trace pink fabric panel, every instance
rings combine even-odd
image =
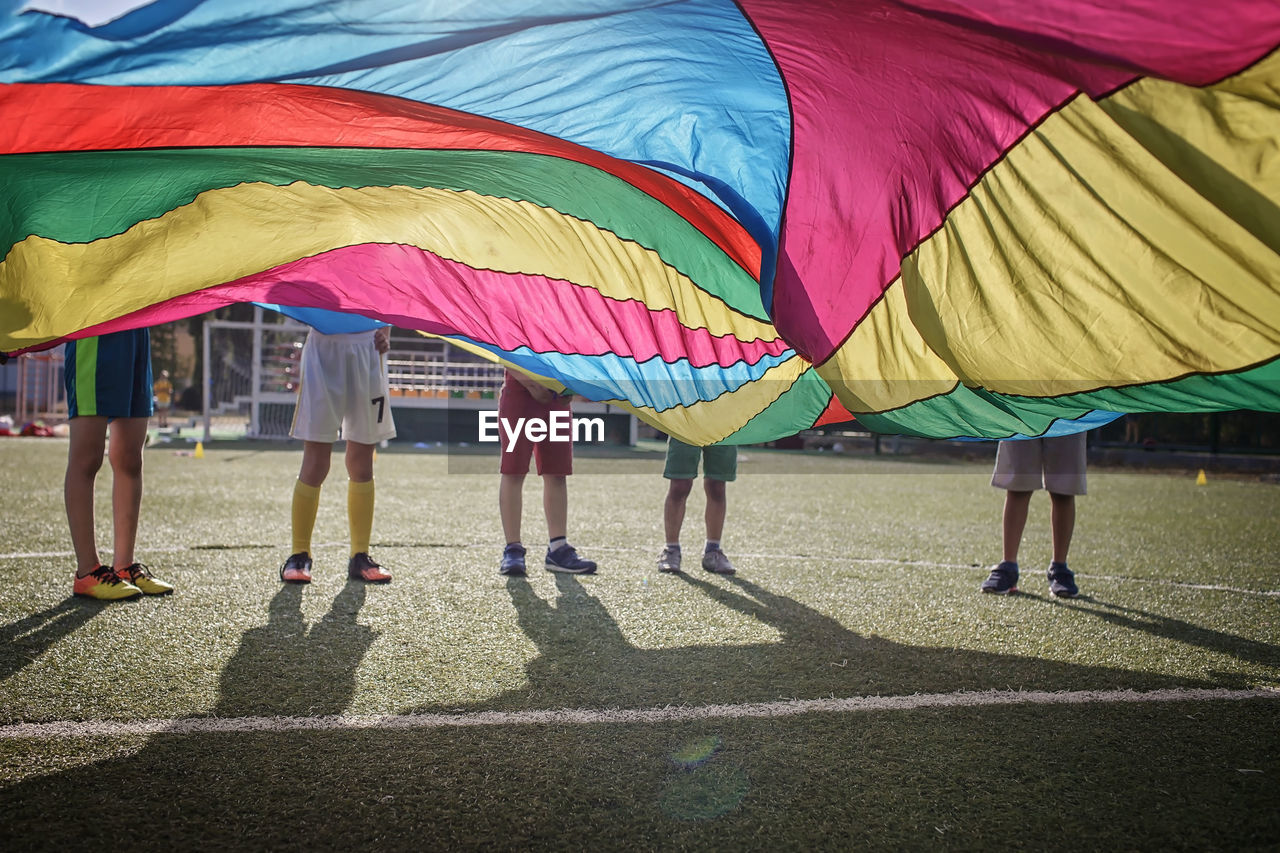
[[[611,353],[646,361],[656,356],[670,362],[686,356],[695,367],[750,362],[791,349],[782,339],[744,341],[682,326],[672,310],[653,311],[638,301],[609,299],[594,289],[540,276],[477,270],[407,245],[367,244],[338,249],[176,298],[82,331],[76,338],[173,321],[239,302],[262,302],[356,313],[400,326],[438,334],[460,334],[510,351],[525,345],[536,351],[591,355]],[[408,289],[395,282],[420,281],[424,286]],[[554,323],[533,323],[532,318],[560,318]]]

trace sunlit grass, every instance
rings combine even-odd
[[[65,442],[16,439],[0,442],[0,571],[8,582],[0,606],[0,722],[663,707],[997,689],[1065,690],[1280,687],[1280,485],[1245,480],[1091,470],[1071,559],[1084,595],[1070,603],[1047,597],[1048,499],[1037,495],[1024,543],[1022,596],[982,597],[976,588],[998,555],[1000,503],[986,462],[900,460],[748,450],[732,486],[725,547],[740,570],[737,578],[657,573],[664,483],[658,454],[580,459],[570,483],[570,539],[602,567],[594,577],[554,577],[538,568],[545,531],[536,476],[526,484],[524,534],[532,560],[527,581],[498,576],[497,475],[440,455],[393,449],[379,453],[373,555],[396,574],[387,588],[346,583],[345,485],[339,456],[322,495],[314,584],[283,588],[275,572],[289,551],[289,498],[301,454],[287,446],[207,448],[204,460],[150,448],[138,556],[179,587],[174,597],[103,606],[69,599],[72,564],[60,499]],[[80,787],[162,786],[169,801],[154,822],[165,830],[129,843],[157,849],[198,845],[341,849],[352,839],[410,849],[426,847],[711,847],[995,845],[1017,835],[1030,846],[1228,846],[1280,843],[1275,804],[1280,788],[1280,703],[1262,702],[922,711],[693,724],[533,726],[389,734],[376,731],[0,742],[0,844],[21,836],[29,847],[108,836],[132,818],[75,806]],[[702,499],[695,487],[683,535],[686,551],[700,548]],[[104,555],[110,543],[109,473],[103,471],[97,512]],[[1054,791],[1068,792],[1065,808],[1045,808]]]

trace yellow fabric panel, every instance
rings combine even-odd
[[[257,183],[204,192],[190,204],[138,224],[122,234],[84,244],[67,244],[32,236],[17,244],[0,266],[0,290],[9,312],[16,305],[32,305],[31,315],[5,324],[13,333],[0,338],[0,351],[53,339],[158,302],[341,247],[369,242],[409,244],[476,268],[542,275],[598,288],[607,297],[642,300],[651,309],[674,309],[683,325],[745,340],[777,338],[773,326],[732,312],[723,302],[701,291],[653,252],[584,221],[525,202],[433,188],[327,188],[298,183],[283,187]]]
[[[912,315],[922,335],[961,378],[980,377],[988,390],[1031,396],[1054,396],[1109,386],[1168,380],[1192,373],[1237,370],[1280,355],[1280,255],[1189,186],[1112,121],[1095,103],[1081,97],[1013,149],[950,215],[944,228],[917,250],[914,265],[904,265],[903,280],[909,305],[931,304],[936,310]]]
[[[1147,77],[1099,103],[1105,112],[1139,142],[1177,172],[1182,179],[1274,250],[1280,253],[1280,112],[1280,50],[1243,72],[1215,86],[1197,89]]]
[[[1049,396],[1247,368],[1280,355],[1280,63],[1274,56],[1236,77],[1204,90],[1144,79],[1101,105],[1078,97],[1013,148],[951,213],[942,227],[904,261],[901,276],[820,372],[851,411],[884,411],[946,391],[947,378],[1000,393]]]
[[[817,372],[830,386],[842,404],[853,414],[885,411],[950,391],[956,386],[957,377],[944,361],[929,347],[911,324],[904,288],[896,280],[860,324],[854,334],[825,362],[817,367]]]

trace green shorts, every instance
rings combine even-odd
[[[736,480],[737,449],[736,445],[715,445],[700,447],[687,444],[671,437],[668,443],[665,468],[663,476],[668,479],[694,479],[698,476],[699,458],[703,460],[704,478],[729,482]]]

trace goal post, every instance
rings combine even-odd
[[[301,349],[309,327],[279,315],[268,318],[262,308],[255,306],[253,321],[206,320],[204,326],[203,357],[203,440],[208,441],[216,437],[237,437],[267,439],[288,439],[295,404]]]

